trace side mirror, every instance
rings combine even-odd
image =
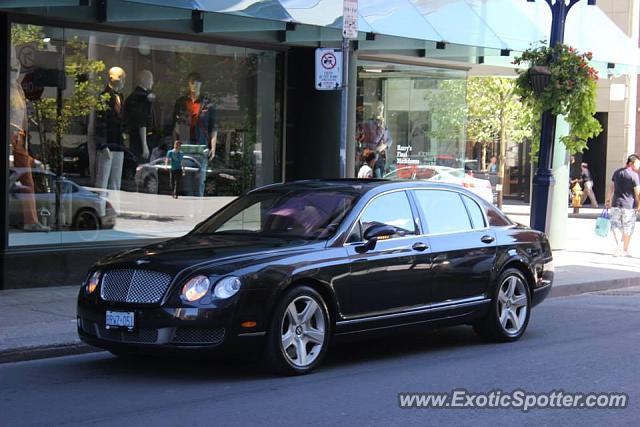
[[[396,233],[395,227],[388,225],[375,225],[370,227],[365,231],[364,236],[366,242],[361,245],[356,247],[356,251],[360,253],[364,253],[375,248],[376,244],[379,239],[388,238]]]
[[[369,241],[376,239],[388,238],[396,233],[396,228],[392,226],[388,225],[375,225],[370,227],[365,231],[364,236],[365,240]]]

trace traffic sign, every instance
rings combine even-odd
[[[358,35],[358,0],[343,0],[343,37],[350,39],[357,39]]]
[[[316,73],[315,86],[317,90],[333,90],[340,89],[342,85],[342,51],[338,49],[316,48]]]

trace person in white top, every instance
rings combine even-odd
[[[374,151],[369,149],[365,149],[362,154],[363,164],[359,170],[357,178],[373,178],[373,167],[376,161],[376,155]]]

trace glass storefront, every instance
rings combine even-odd
[[[382,177],[390,179],[402,179],[431,178],[439,169],[464,170],[470,161],[466,158],[465,119],[466,115],[466,72],[455,70],[373,62],[360,62],[358,67],[357,108],[356,116],[357,124],[356,176],[358,176],[366,155],[374,177]]]
[[[283,53],[249,48],[66,28],[58,28],[14,23],[11,27],[11,44],[9,196],[9,246],[37,245],[170,237],[182,235],[235,197],[253,188],[281,180]]]

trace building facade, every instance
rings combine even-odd
[[[287,2],[243,1],[234,6],[202,1],[202,10],[192,10],[192,1],[146,0],[84,0],[25,1],[0,0],[0,33],[5,66],[1,71],[3,108],[0,123],[6,141],[0,159],[3,166],[0,185],[7,189],[0,205],[3,220],[0,228],[1,288],[12,288],[77,284],[94,261],[111,253],[182,235],[244,191],[284,180],[337,177],[340,170],[340,92],[315,90],[315,48],[341,46],[341,0],[324,0],[301,7],[287,7]],[[347,172],[356,175],[359,155],[367,148],[378,152],[377,173],[386,178],[406,178],[439,168],[462,168],[469,161],[463,116],[467,76],[482,69],[513,73],[510,58],[529,41],[540,40],[540,29],[534,25],[517,37],[497,11],[523,23],[533,23],[537,12],[528,5],[515,7],[511,1],[459,2],[360,2],[360,33],[349,54],[349,84]],[[617,105],[608,107],[609,120],[617,119]],[[635,134],[635,123],[623,124],[628,135]]]

